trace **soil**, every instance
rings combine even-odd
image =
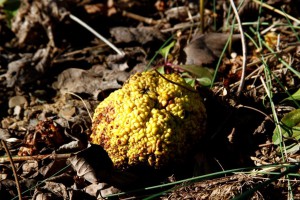
[[[153,1],[115,0],[102,1],[90,0],[27,0],[13,1],[0,1],[0,160],[0,199],[219,199],[300,199],[299,180],[299,133],[294,129],[300,122],[298,118],[300,77],[299,30],[299,2],[287,0],[245,1],[235,1],[239,18],[243,25],[241,30],[230,1],[175,1],[157,0]],[[112,92],[122,87],[131,75],[150,69],[165,73],[178,73],[190,83],[203,98],[208,116],[206,136],[182,163],[159,170],[137,167],[122,171],[115,169],[106,152],[98,145],[89,143],[94,108]],[[279,129],[286,132],[283,138],[275,137]],[[286,115],[293,110],[291,119]],[[292,131],[285,131],[285,125]]]

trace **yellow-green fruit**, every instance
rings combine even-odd
[[[165,79],[155,71],[134,74],[126,83],[122,88],[112,93],[103,101],[98,105],[94,113],[91,140],[92,143],[99,144],[106,150],[115,167],[123,169],[134,165],[145,164],[155,168],[159,168],[177,160],[181,160],[201,138],[205,132],[206,120],[206,111],[201,98],[198,93],[177,74],[164,74]],[[177,84],[171,83],[176,82]]]

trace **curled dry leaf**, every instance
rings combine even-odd
[[[78,176],[81,177],[85,177],[83,178],[91,183],[93,183],[97,184],[98,182],[95,171],[94,170],[89,163],[87,163],[85,159],[82,157],[77,156],[79,155],[72,155],[68,160],[71,164],[73,168],[77,173]]]
[[[91,183],[98,183],[98,180],[105,181],[109,179],[111,175],[111,171],[113,166],[112,162],[108,156],[107,152],[104,151],[100,146],[96,145],[89,145],[89,147],[81,151],[75,155],[71,156],[68,160],[71,164],[73,168],[77,173],[77,175],[84,178]]]
[[[17,14],[13,20],[11,29],[16,35],[18,39],[19,44],[22,45],[44,41],[48,39],[52,45],[50,46],[55,46],[53,29],[56,24],[54,23],[62,20],[66,14],[66,11],[63,6],[64,2],[57,1],[39,0],[35,0],[31,1],[25,0],[21,5],[21,6],[18,10]]]
[[[82,150],[85,146],[82,141],[78,140],[76,141],[72,141],[63,145],[60,146],[56,151],[56,152],[60,153],[64,153],[72,151],[73,153],[75,149],[76,150]]]
[[[22,177],[29,178],[33,178],[37,176],[38,174],[38,162],[35,160],[28,160],[24,162],[21,167],[22,171]]]
[[[39,149],[40,151],[43,147],[50,148],[54,148],[54,149],[58,147],[65,142],[65,139],[63,134],[62,133],[61,127],[52,120],[43,120],[45,121],[40,121],[36,126],[34,132],[29,132],[25,137],[24,144],[20,149],[18,153],[19,156],[29,155],[33,155],[39,153]]]
[[[109,195],[114,194],[122,191],[118,189],[105,183],[99,183],[97,184],[91,184],[83,189],[88,194],[92,196],[97,197],[97,199],[102,199]]]
[[[188,18],[189,17],[188,15],[190,11],[188,7],[184,6],[179,6],[177,7],[171,8],[165,11],[165,16],[166,14],[167,19],[179,19],[183,21],[184,20]]]
[[[69,199],[69,195],[67,189],[63,184],[52,182],[47,181],[43,187],[42,186],[40,191],[40,189],[36,189],[35,191],[32,199],[35,200],[54,199],[61,199],[65,200]]]
[[[23,54],[19,59],[12,61],[8,64],[8,69],[6,73],[0,76],[5,78],[5,82],[7,86],[8,87],[12,87],[15,85],[22,86],[26,84],[31,83],[35,81],[49,69],[51,64],[51,60],[53,57],[53,49],[49,44],[46,48],[42,48],[37,50],[34,54],[30,53]]]

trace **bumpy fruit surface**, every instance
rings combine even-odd
[[[115,167],[123,169],[132,166],[141,164],[150,166],[156,168],[160,168],[174,161],[182,159],[201,138],[205,132],[206,118],[206,111],[201,98],[198,93],[177,74],[164,74],[165,79],[155,71],[134,74],[122,87],[122,88],[112,93],[103,101],[96,108],[93,118],[93,122],[91,138],[92,143],[99,144],[106,150]]]

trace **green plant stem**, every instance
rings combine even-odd
[[[197,181],[201,181],[207,179],[211,179],[222,176],[223,175],[233,173],[245,173],[242,171],[251,171],[251,170],[264,168],[275,167],[281,168],[286,167],[291,167],[295,165],[285,164],[272,164],[270,165],[259,166],[240,168],[227,170],[203,175],[185,179],[178,181],[175,182],[158,185],[153,186],[135,190],[113,194],[106,196],[108,199],[127,194],[135,193],[139,192],[148,191],[156,189],[160,189],[165,187],[174,186],[176,185],[186,183],[183,185],[181,185],[175,188],[178,188],[186,186],[192,183]],[[173,188],[172,188],[162,192],[152,195],[144,199],[144,200],[148,200],[153,199],[167,192],[174,190],[175,189]]]

